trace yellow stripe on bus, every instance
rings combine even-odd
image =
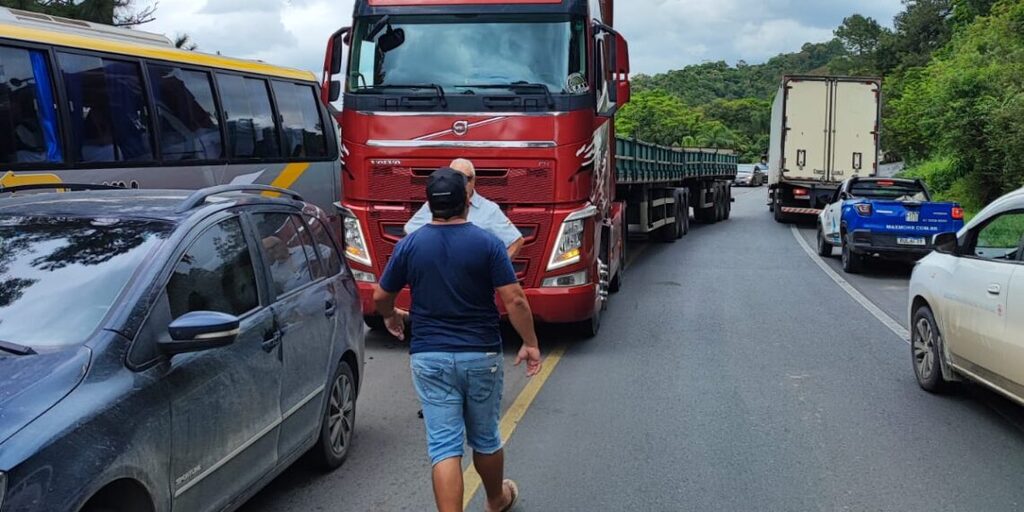
[[[304,173],[310,167],[310,163],[292,163],[287,165],[278,176],[270,185],[274,187],[285,189],[290,189]],[[279,197],[280,193],[267,191],[262,194],[267,197]]]
[[[83,49],[190,64],[205,66],[217,69],[224,69],[311,82],[317,82],[316,76],[309,72],[275,66],[261,62],[236,59],[167,47],[133,44],[84,36],[0,23],[0,38],[4,38],[48,44],[78,49]]]

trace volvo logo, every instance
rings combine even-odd
[[[452,127],[453,134],[460,137],[464,136],[468,133],[469,127],[469,122],[464,120],[460,120],[455,122]]]

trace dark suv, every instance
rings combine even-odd
[[[363,367],[364,331],[355,284],[324,212],[289,191],[258,186],[222,186],[195,192],[147,190],[97,190],[0,196],[0,512],[82,511],[93,512],[199,511],[233,509],[304,453],[328,469],[341,465],[349,450],[354,425],[356,398]]]

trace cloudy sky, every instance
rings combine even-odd
[[[833,30],[845,16],[855,12],[874,17],[888,26],[900,7],[900,0],[619,0],[616,15],[618,28],[630,42],[633,72],[656,73],[704,61],[725,60],[731,64],[739,60],[757,64],[776,54],[797,50],[805,42],[819,42],[831,39]],[[350,23],[353,0],[160,0],[156,21],[145,26],[144,30],[168,34],[188,33],[200,47],[200,51],[254,59],[316,71],[321,70],[326,39],[334,30]],[[140,0],[140,6],[153,2]]]

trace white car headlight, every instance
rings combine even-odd
[[[356,217],[346,216],[344,220],[345,251],[348,258],[353,261],[368,266],[372,265],[367,246],[362,230],[360,221]]]

